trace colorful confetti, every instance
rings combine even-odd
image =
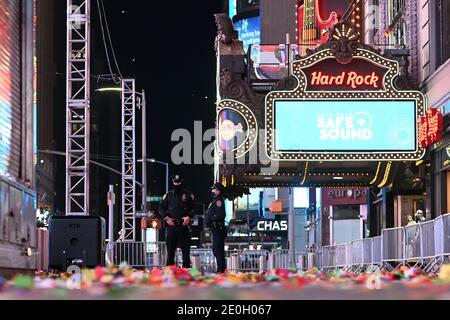
[[[102,297],[108,299],[126,299],[133,296],[140,290],[151,290],[153,295],[157,294],[159,299],[178,299],[179,295],[186,294],[184,290],[197,290],[200,295],[204,294],[206,299],[230,299],[237,298],[237,292],[241,292],[240,297],[253,298],[257,295],[272,299],[278,298],[269,294],[275,289],[291,293],[304,290],[317,290],[350,292],[355,289],[364,292],[382,290],[404,290],[400,292],[410,293],[416,296],[426,294],[426,290],[413,291],[419,287],[450,294],[450,265],[443,265],[439,273],[426,273],[418,268],[403,266],[392,272],[381,270],[370,273],[353,273],[342,270],[324,272],[317,269],[312,269],[305,272],[298,272],[286,269],[276,269],[264,274],[254,273],[247,273],[204,274],[196,269],[186,269],[171,267],[149,270],[135,270],[122,263],[119,267],[99,267],[82,270],[80,274],[71,274],[63,273],[59,275],[37,273],[34,278],[27,276],[17,276],[8,282],[0,276],[0,300],[3,295],[14,294],[15,290],[51,292],[51,298],[66,298],[76,291],[85,293],[89,296]],[[261,287],[273,290],[264,290],[254,289]],[[231,292],[236,292],[234,298]],[[144,297],[150,297],[148,292]],[[170,290],[177,287],[179,290]]]

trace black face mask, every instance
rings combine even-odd
[[[182,185],[174,185],[174,189],[176,192],[180,192],[182,189]]]

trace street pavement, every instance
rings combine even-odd
[[[40,274],[33,278],[28,276],[19,276],[12,279],[0,281],[0,300],[162,300],[303,300],[450,300],[450,265],[446,265],[437,273],[426,273],[419,269],[405,267],[393,272],[383,272],[356,274],[340,271],[326,273],[315,270],[310,270],[304,273],[293,273],[288,270],[278,269],[264,275],[254,274],[203,275],[194,269],[189,270],[172,268],[156,269],[148,272],[133,270],[129,268],[105,268],[99,267],[94,270],[83,270],[81,283],[75,275],[48,275]]]

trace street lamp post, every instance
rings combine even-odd
[[[142,110],[142,211],[146,212],[147,206],[147,194],[148,190],[147,185],[147,165],[146,167],[147,159],[147,154],[146,131],[146,99],[145,92],[143,89],[142,94],[142,104],[141,102]]]
[[[164,165],[165,165],[166,169],[166,189],[165,193],[168,193],[169,185],[169,164],[165,162],[160,161],[153,158],[152,159],[148,159],[147,161],[153,163],[158,163]]]

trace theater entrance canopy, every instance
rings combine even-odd
[[[419,119],[424,116],[427,108],[425,98],[422,93],[404,88],[404,77],[400,74],[398,61],[383,56],[375,49],[358,42],[356,33],[351,24],[341,23],[334,27],[328,42],[308,52],[306,56],[298,56],[289,63],[290,72],[270,90],[263,92],[256,90],[247,80],[250,68],[240,76],[236,65],[240,65],[239,41],[217,41],[219,71],[218,80],[220,97],[217,107],[217,123],[218,139],[216,151],[216,178],[237,194],[250,187],[382,187],[391,184],[398,168],[404,162],[415,162],[423,158],[425,151],[419,141],[420,132]]]

